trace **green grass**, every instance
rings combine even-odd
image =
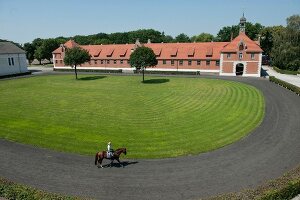
[[[44,76],[0,81],[0,138],[61,151],[92,155],[97,151],[106,148],[106,142],[111,141],[114,147],[127,147],[128,153],[126,158],[156,158],[173,157],[209,151],[219,148],[239,140],[260,124],[264,115],[264,99],[260,91],[253,87],[242,83],[221,80],[196,78],[178,78],[174,77],[162,78],[145,76],[147,80],[154,79],[146,84],[141,84],[141,77],[133,76],[128,77],[120,76],[88,76],[80,75],[81,80],[76,81],[73,75],[58,75],[54,76]]]

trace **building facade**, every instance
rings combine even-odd
[[[79,45],[72,40],[70,40],[61,46],[53,52],[54,69],[71,69],[71,66],[65,66],[63,61],[66,48],[72,48],[76,46],[79,46],[89,52],[91,56],[91,61],[83,64],[77,68],[79,69],[98,70],[115,70],[134,71],[129,62],[130,55],[137,47],[144,46],[151,48],[154,52],[157,58],[158,62],[157,66],[153,68],[147,68],[147,71],[166,71],[189,72],[206,72],[217,73],[224,76],[238,76],[236,75],[255,77],[260,77],[261,69],[262,50],[257,42],[251,40],[245,33],[245,26],[246,20],[244,16],[240,20],[240,34],[230,42],[213,42],[191,43],[152,43],[149,40],[147,44],[141,44],[138,39],[135,44],[122,44],[100,45]]]
[[[9,75],[26,73],[28,72],[27,65],[26,56],[25,51],[21,49],[15,45],[9,42],[0,42],[0,76],[4,76]]]

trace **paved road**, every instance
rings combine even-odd
[[[271,67],[267,66],[263,66],[262,68],[264,69],[269,76],[275,76],[277,78],[292,84],[297,86],[300,87],[300,76],[295,75],[281,74],[277,72]]]
[[[297,166],[300,162],[300,98],[293,93],[264,79],[248,78],[223,78],[243,82],[253,85],[258,88],[264,93],[266,102],[266,115],[263,122],[258,128],[245,138],[233,144],[217,150],[199,155],[168,159],[144,160],[125,160],[128,165],[124,168],[117,167],[100,169],[94,166],[94,157],[55,152],[48,150],[10,142],[0,139],[0,176],[8,179],[52,192],[101,199],[195,199],[228,192],[238,191],[244,188],[254,187],[268,180],[280,176],[285,172]]]

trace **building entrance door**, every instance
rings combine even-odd
[[[241,63],[240,63],[236,65],[236,76],[242,76],[244,72],[244,65]]]

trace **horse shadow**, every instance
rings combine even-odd
[[[78,79],[78,80],[87,81],[101,79],[106,78],[106,76],[86,76],[88,77],[83,77]]]
[[[131,162],[129,161],[120,162],[123,164],[121,165],[118,163],[114,163],[116,162],[112,163],[112,166],[110,166],[110,163],[108,164],[103,165],[103,168],[109,168],[113,167],[117,168],[121,168],[125,167],[129,165],[136,164],[139,162],[135,161]],[[99,166],[98,168],[100,168]]]

